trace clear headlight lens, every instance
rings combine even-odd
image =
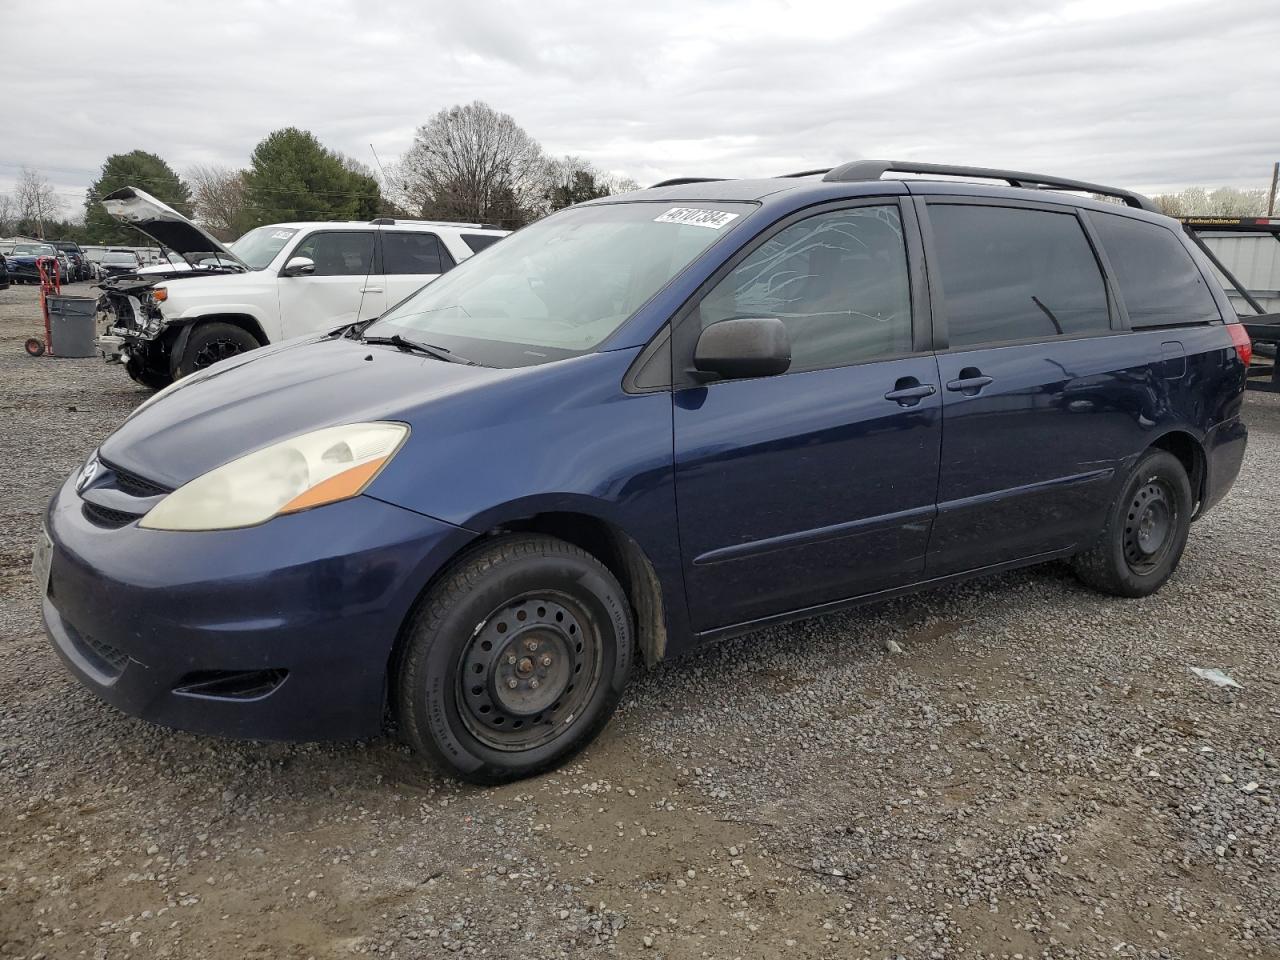
[[[389,422],[370,422],[322,429],[283,441],[228,463],[194,479],[167,496],[142,519],[140,527],[157,530],[219,530],[258,525],[278,515],[295,512],[354,497],[363,491],[395,454],[410,431],[407,425]]]

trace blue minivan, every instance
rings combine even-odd
[[[415,748],[468,780],[493,783],[555,766],[596,736],[615,708],[638,657],[652,664],[715,638],[990,572],[1067,557],[1086,584],[1121,597],[1152,594],[1177,568],[1191,521],[1219,501],[1237,478],[1247,440],[1241,410],[1250,343],[1201,253],[1143,196],[1107,187],[1020,172],[861,160],[828,170],[762,180],[683,179],[560,211],[483,251],[368,324],[251,352],[180,381],[143,403],[54,495],[34,560],[48,636],[70,670],[98,696],[130,714],[188,730],[248,738],[307,739],[375,735],[391,717]]]

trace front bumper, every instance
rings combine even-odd
[[[43,602],[44,625],[58,655],[88,689],[122,711],[150,721],[195,732],[254,739],[307,740],[369,736],[381,730],[389,657],[401,626],[430,575],[473,536],[470,532],[365,496],[239,530],[192,533],[143,530],[134,523],[114,529],[97,526],[86,517],[70,479],[50,503],[46,524],[53,544],[49,587]]]

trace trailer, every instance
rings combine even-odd
[[[1277,361],[1277,346],[1280,342],[1280,217],[1243,217],[1199,216],[1181,218],[1184,229],[1214,267],[1254,345],[1247,383],[1250,388],[1280,393],[1280,365]]]

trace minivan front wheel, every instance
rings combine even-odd
[[[1140,597],[1152,594],[1166,582],[1178,565],[1186,544],[1194,502],[1190,482],[1183,464],[1173,455],[1163,450],[1150,450],[1140,458],[1110,512],[1105,532],[1093,546],[1075,557],[1073,563],[1077,575],[1084,583],[1101,591],[1119,596]]]
[[[480,783],[498,783],[529,776],[558,765],[592,740],[613,714],[630,673],[634,646],[629,605],[620,584],[597,559],[567,542],[543,535],[515,535],[496,539],[463,556],[424,599],[410,623],[396,678],[397,715],[406,737],[415,748],[464,779]]]

